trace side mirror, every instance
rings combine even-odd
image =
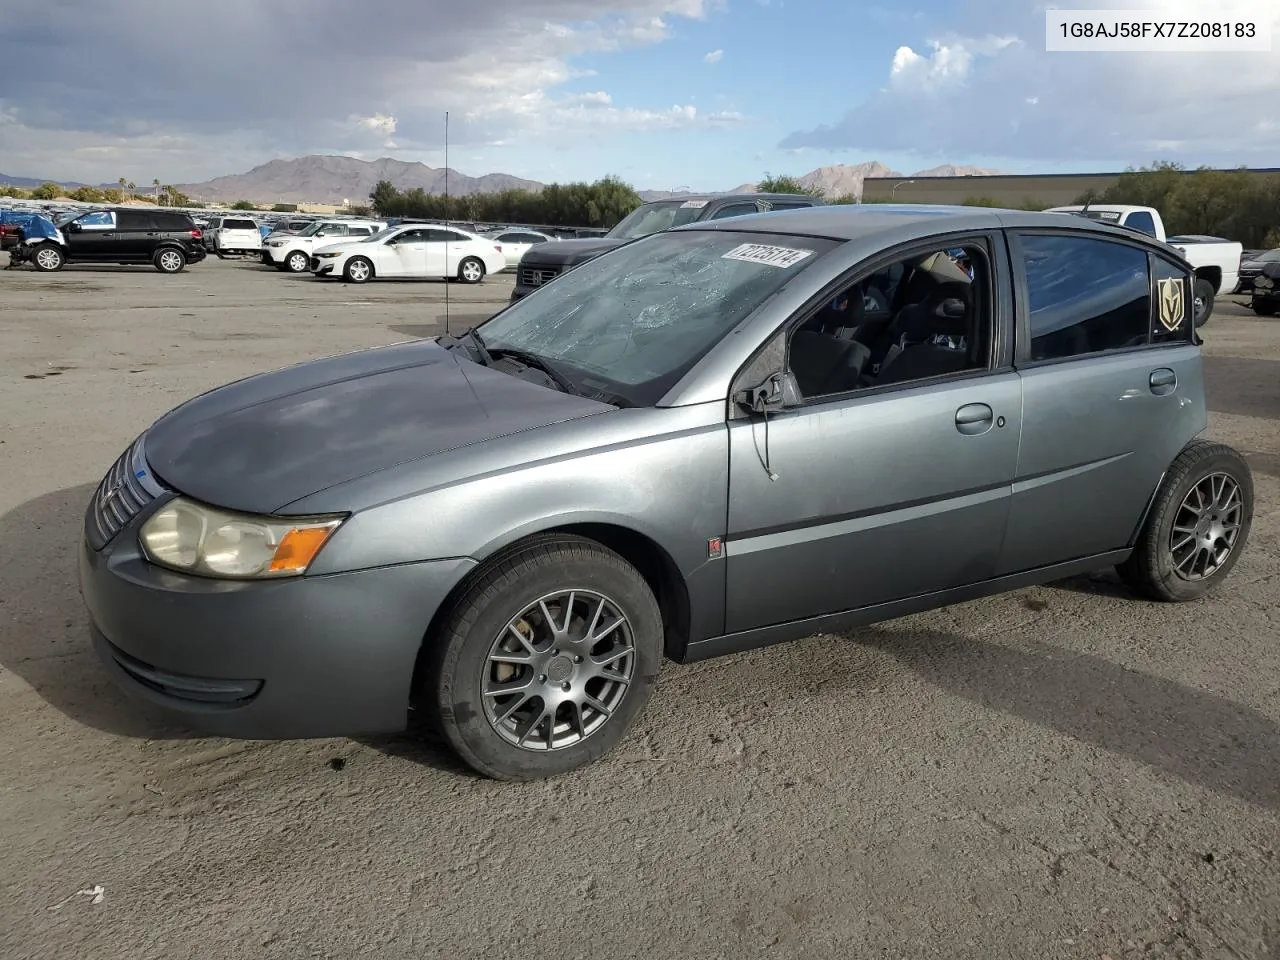
[[[794,379],[790,373],[776,372],[754,387],[735,393],[734,400],[742,409],[754,414],[765,414],[783,409],[799,402],[799,394]]]
[[[67,230],[70,232],[77,233],[83,231],[83,225],[78,222],[74,221],[67,224]]]

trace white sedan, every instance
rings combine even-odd
[[[505,257],[508,269],[516,267],[523,256],[533,245],[545,242],[558,240],[558,238],[537,231],[518,229],[513,229],[485,234],[501,247],[501,251]]]
[[[349,282],[360,283],[379,278],[458,279],[467,283],[479,283],[487,274],[499,272],[506,267],[506,259],[495,241],[452,227],[418,224],[407,224],[388,228],[365,238],[325,246],[312,252],[309,267],[316,277],[341,277]]]

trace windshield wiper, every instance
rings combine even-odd
[[[462,340],[469,340],[474,346],[484,366],[492,366],[493,358],[486,346],[483,340],[474,327],[464,332],[462,336]]]
[[[547,360],[535,354],[512,348],[503,347],[487,351],[490,357],[507,358],[517,361],[527,367],[537,369],[544,373],[566,393],[580,395],[580,391],[572,381],[559,371]]]

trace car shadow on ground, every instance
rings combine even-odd
[[[88,620],[79,592],[77,580],[77,553],[82,533],[83,515],[95,485],[86,484],[39,496],[4,514],[0,519],[0,666],[26,681],[43,700],[75,722],[115,735],[152,739],[189,739],[195,737],[149,706],[128,700],[115,686],[92,650]]]
[[[1280,754],[1280,726],[1260,713],[1212,693],[1118,665],[1101,658],[1026,639],[1018,648],[950,634],[869,630],[854,633],[857,643],[884,651],[929,684],[945,692],[1136,761],[1191,784],[1271,809],[1280,808],[1280,777],[1275,776],[1275,757]]]
[[[201,740],[210,738],[181,724],[150,705],[128,697],[116,687],[99,662],[91,644],[88,619],[77,584],[77,559],[85,509],[96,485],[86,484],[39,496],[0,516],[0,666],[27,682],[42,700],[76,723],[113,735],[150,740]],[[472,775],[438,736],[420,723],[402,735],[352,738],[356,742],[386,754],[456,774]]]

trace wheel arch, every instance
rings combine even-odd
[[[691,608],[688,586],[678,566],[668,551],[652,536],[626,524],[610,519],[563,518],[535,528],[520,529],[476,552],[477,563],[451,589],[435,611],[426,627],[414,667],[411,698],[422,687],[423,673],[430,658],[426,655],[433,638],[458,598],[493,567],[530,542],[545,536],[559,534],[585,538],[617,553],[637,570],[655,594],[662,617],[664,630],[664,657],[679,662],[689,641]]]
[[[1213,284],[1215,295],[1221,286],[1223,278],[1223,271],[1221,267],[1216,265],[1208,265],[1195,268],[1194,274],[1197,278],[1205,280]]]

